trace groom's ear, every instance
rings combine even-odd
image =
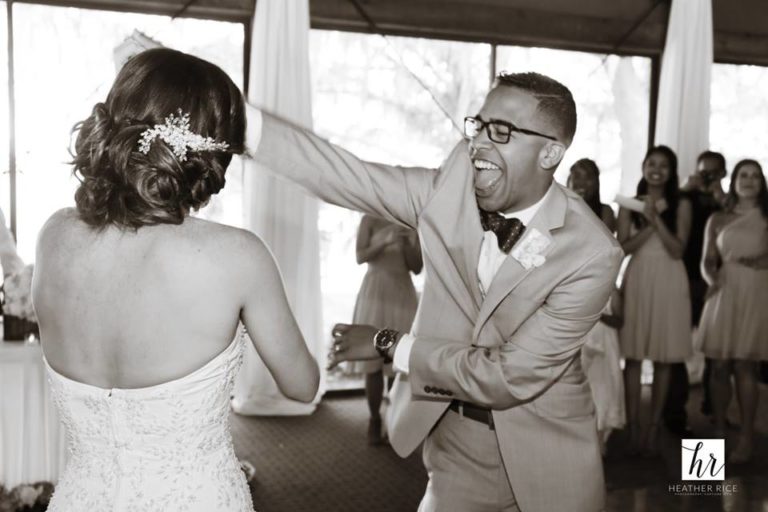
[[[562,143],[555,141],[550,141],[541,150],[539,156],[539,164],[543,169],[550,170],[554,170],[560,163],[564,155],[566,148]]]

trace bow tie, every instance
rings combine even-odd
[[[522,221],[516,218],[506,218],[501,214],[494,212],[489,212],[479,209],[481,222],[481,225],[484,231],[493,231],[497,237],[499,250],[507,254],[520,238],[526,229]]]

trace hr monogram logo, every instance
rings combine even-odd
[[[682,453],[681,462],[682,480],[693,480],[700,481],[704,480],[713,481],[722,481],[725,479],[724,446],[724,439],[682,439],[681,443]]]

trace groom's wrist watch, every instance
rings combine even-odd
[[[386,328],[380,330],[374,335],[373,340],[374,347],[381,357],[382,356],[387,363],[393,361],[389,354],[390,349],[397,343],[400,338],[400,333],[396,330]]]

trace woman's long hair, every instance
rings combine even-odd
[[[594,192],[588,197],[583,198],[588,205],[599,218],[602,218],[602,204],[600,200],[600,190],[599,169],[596,163],[592,160],[588,158],[582,158],[574,163],[570,169],[571,174],[575,168],[579,168],[585,170],[593,177],[596,184]],[[568,184],[570,187],[571,181],[571,177],[569,174]]]
[[[757,167],[760,172],[760,180],[761,186],[756,201],[765,219],[768,220],[768,188],[763,170],[760,164],[755,159],[744,159],[737,163],[732,173],[729,189],[726,195],[724,207],[727,212],[732,212],[736,206],[739,199],[736,190],[736,184],[737,178],[742,168],[748,165],[753,165]]]
[[[672,149],[667,146],[659,145],[650,148],[643,159],[643,166],[652,155],[657,153],[662,155],[667,159],[669,168],[669,174],[668,179],[664,187],[664,197],[667,203],[667,209],[659,215],[668,229],[672,232],[676,232],[677,211],[680,199],[679,180],[677,168],[678,164],[676,155]],[[642,177],[637,186],[637,197],[645,196],[648,192],[648,184],[646,178]],[[641,228],[647,225],[647,221],[643,215],[634,211],[631,216],[636,227]]]

